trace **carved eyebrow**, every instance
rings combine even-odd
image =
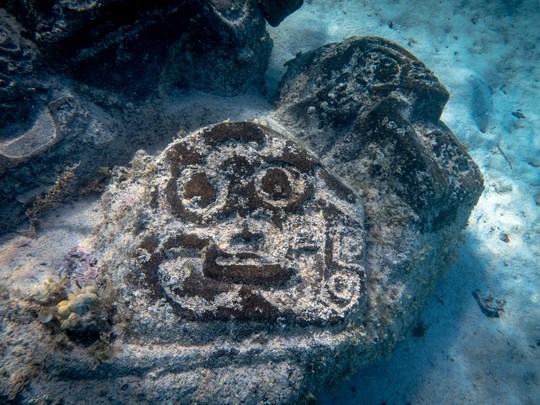
[[[319,160],[309,152],[300,148],[291,141],[287,141],[282,151],[281,155],[277,156],[274,155],[262,157],[264,161],[269,164],[276,163],[286,163],[304,173],[312,172],[314,168],[320,164]]]
[[[266,142],[266,136],[262,129],[256,124],[248,122],[237,122],[235,123],[222,123],[203,131],[202,137],[207,145],[214,147],[219,144],[233,140],[239,141],[243,143],[255,142],[262,147]]]
[[[203,156],[196,149],[192,142],[188,141],[182,141],[172,146],[166,153],[167,159],[177,170],[180,165],[184,165],[203,164]]]

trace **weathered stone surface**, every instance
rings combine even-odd
[[[272,41],[265,28],[265,22],[254,0],[208,0],[187,24],[184,33],[169,51],[169,58],[161,77],[165,86],[169,84],[183,88],[193,88],[225,96],[237,95],[251,88],[262,89],[264,82],[264,74],[267,68],[272,46]]]
[[[99,146],[99,140],[88,140],[84,136],[96,135],[97,130],[91,126],[101,121],[97,113],[91,119],[89,112],[73,94],[66,92],[57,93],[53,91],[52,101],[42,109],[31,127],[20,135],[0,144],[0,233],[4,233],[12,227],[25,219],[24,213],[33,199],[42,192],[44,185],[53,184],[65,167],[76,164],[81,161],[84,151],[80,145],[88,144]],[[107,158],[103,155],[95,160],[82,161],[83,173],[92,173],[95,169],[91,166]]]
[[[130,403],[159,402],[226,404],[242,403],[295,403],[318,382],[333,379],[352,364],[335,360],[344,355],[347,359],[364,332],[369,313],[366,283],[363,208],[357,195],[322,166],[317,158],[294,142],[264,126],[252,122],[224,123],[201,130],[177,141],[156,158],[141,153],[133,160],[131,170],[119,169],[102,202],[102,223],[96,234],[91,255],[82,249],[70,250],[64,262],[65,288],[70,298],[41,298],[39,303],[53,313],[53,319],[41,328],[52,332],[51,338],[41,339],[39,351],[49,370],[33,379],[28,395],[56,397],[69,404],[82,400],[99,401],[104,394],[111,402],[125,401]],[[53,347],[62,335],[69,350]],[[101,352],[108,353],[103,364],[93,367]],[[90,302],[76,314],[77,302]],[[127,384],[131,389],[117,390]]]
[[[239,94],[250,87],[261,87],[272,45],[271,39],[266,32],[264,20],[255,2],[251,0],[233,0],[229,1],[213,0],[162,0],[154,2],[132,2],[124,0],[92,1],[88,0],[74,1],[57,0],[49,2],[27,0],[23,1],[8,1],[8,8],[33,37],[43,57],[42,61],[53,73],[65,73],[86,84],[131,96],[143,96],[157,89],[163,78],[185,88],[193,88],[223,95]]]
[[[289,68],[280,86],[275,118],[316,153],[323,163],[343,179],[359,194],[365,210],[367,288],[371,293],[370,319],[377,319],[379,343],[388,347],[410,327],[433,285],[449,262],[460,231],[466,224],[472,208],[476,203],[483,189],[483,180],[478,168],[452,133],[439,119],[449,94],[433,74],[416,58],[398,45],[381,38],[350,38],[299,56],[289,63]]]
[[[259,5],[265,18],[270,25],[276,27],[289,15],[300,8],[303,4],[303,0],[258,0]]]
[[[204,130],[170,146],[157,162],[148,162],[154,169],[137,182],[123,182],[121,191],[110,195],[103,210],[113,215],[106,219],[108,239],[125,234],[125,246],[116,241],[121,254],[111,252],[114,261],[106,266],[112,269],[113,287],[119,286],[120,300],[127,302],[125,310],[134,311],[131,295],[125,296],[125,284],[138,291],[138,302],[148,309],[160,301],[163,313],[136,315],[148,317],[147,322],[171,323],[172,330],[161,329],[164,334],[172,334],[181,341],[186,339],[176,332],[178,319],[198,321],[197,326],[213,320],[243,320],[250,323],[248,328],[265,328],[265,323],[324,324],[340,322],[352,311],[358,310],[365,295],[363,260],[364,249],[362,208],[353,192],[319,165],[318,160],[293,142],[264,127],[249,123],[224,123]],[[136,333],[142,322],[130,326],[131,333]],[[119,207],[131,203],[128,215]],[[203,333],[213,335],[211,322]],[[103,247],[110,250],[106,238]],[[186,321],[184,328],[189,329],[191,324]],[[241,322],[236,328],[243,329]]]
[[[0,8],[0,127],[16,122],[29,120],[31,105],[41,105],[40,99],[45,97],[43,93],[47,91],[47,85],[39,80],[34,75],[36,59],[38,55],[37,49],[34,44],[21,35],[21,27],[19,23]],[[8,138],[8,134],[0,133],[0,142]]]

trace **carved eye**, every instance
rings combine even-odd
[[[389,58],[381,58],[376,65],[374,72],[374,78],[377,82],[384,83],[388,83],[392,82],[396,78],[400,71],[399,64],[398,66],[397,62]]]
[[[375,51],[364,54],[364,65],[361,70],[360,76],[369,83],[374,86],[379,86],[389,84],[398,79],[401,71],[400,65],[396,60],[376,51]]]
[[[359,274],[363,273],[361,266],[355,266],[354,272],[349,270],[338,271],[330,277],[327,283],[327,288],[332,301],[340,307],[350,306],[355,304],[362,289]]]
[[[305,175],[301,174],[293,168],[277,167],[271,167],[261,170],[257,175],[257,179],[256,186],[257,192],[262,198],[266,202],[274,206],[279,206],[283,207],[292,205],[307,193],[310,185]]]
[[[225,202],[227,194],[226,180],[211,170],[198,167],[192,167],[184,170],[176,181],[178,199],[180,203],[187,211],[197,215],[204,215],[208,214],[213,215],[214,212],[222,207]]]
[[[216,192],[213,186],[208,179],[205,173],[199,172],[195,172],[190,177],[188,181],[184,183],[183,199],[191,201],[191,204],[200,208],[205,208],[215,201],[216,197]]]
[[[292,193],[292,187],[291,183],[287,174],[284,170],[277,168],[273,168],[266,171],[266,172],[261,179],[261,187],[263,192],[267,195],[269,199],[276,201],[283,200],[288,200]]]

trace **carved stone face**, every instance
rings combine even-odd
[[[143,266],[147,282],[153,284],[153,291],[166,299],[180,315],[197,320],[226,319],[266,320],[289,319],[299,322],[314,323],[337,321],[356,306],[363,295],[363,225],[362,210],[355,193],[326,171],[314,157],[291,141],[268,129],[251,123],[224,123],[200,132],[169,147],[166,154],[169,175],[160,197],[160,206],[170,214],[169,222],[158,234],[148,235],[141,245],[137,255],[146,257]]]

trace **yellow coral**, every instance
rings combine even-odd
[[[85,314],[91,309],[96,307],[99,303],[99,299],[97,295],[97,290],[93,287],[89,286],[84,288],[78,294],[70,294],[67,300],[60,301],[57,305],[57,314],[60,319],[68,319],[72,313],[80,316]]]

